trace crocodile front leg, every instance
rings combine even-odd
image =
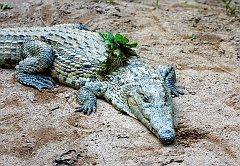
[[[45,71],[51,66],[54,60],[54,52],[52,48],[47,44],[43,42],[36,40],[31,40],[24,43],[23,44],[22,48],[24,60],[21,61],[16,67],[16,76],[19,82],[25,85],[32,86],[40,90],[44,88],[50,89],[53,88],[54,81],[51,77],[42,75],[41,73]]]
[[[76,95],[77,96],[77,100],[80,105],[81,106],[77,107],[75,112],[82,112],[85,114],[89,115],[93,112],[96,112],[96,96],[98,97],[102,97],[104,94],[107,88],[108,87],[104,86],[104,81],[103,83],[99,82],[93,82],[89,83],[86,83],[86,85],[79,89]]]
[[[160,75],[163,77],[166,84],[170,89],[172,94],[176,95],[174,96],[179,96],[179,94],[183,95],[184,93],[177,89],[175,85],[176,79],[175,71],[173,67],[168,65],[166,66],[161,66],[157,68],[159,69],[157,69]]]

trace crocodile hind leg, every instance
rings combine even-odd
[[[86,83],[86,85],[80,88],[77,93],[76,96],[77,96],[77,100],[80,105],[81,106],[77,107],[75,112],[82,112],[85,114],[89,115],[93,112],[96,112],[96,97],[102,97],[106,91],[107,87],[108,86],[104,86],[104,83],[100,82],[89,82],[91,83]]]
[[[184,93],[177,89],[175,85],[176,79],[175,71],[173,67],[168,65],[166,66],[161,66],[157,68],[159,69],[157,69],[161,76],[163,77],[166,84],[170,89],[172,94],[176,95],[174,96],[179,96],[179,94],[183,95]]]
[[[45,71],[50,67],[54,60],[54,52],[52,48],[47,44],[41,41],[35,40],[30,40],[30,41],[23,43],[22,50],[23,59],[16,67],[16,77],[20,83],[24,84],[25,85],[32,86],[40,90],[44,88],[48,89],[53,88],[54,81],[51,77],[40,74]]]

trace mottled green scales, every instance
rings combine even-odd
[[[171,98],[171,93],[177,96],[182,93],[176,89],[174,85],[175,81],[175,72],[172,66],[161,66],[155,68],[147,64],[139,56],[133,56],[127,61],[126,65],[120,67],[109,75],[103,76],[97,74],[103,70],[103,61],[107,58],[106,47],[103,40],[98,33],[86,30],[82,25],[76,24],[64,24],[51,27],[30,27],[1,29],[0,34],[0,66],[11,67],[16,66],[16,76],[19,82],[25,85],[34,87],[40,90],[44,88],[50,89],[54,87],[55,80],[79,90],[77,96],[77,100],[80,106],[76,108],[76,112],[81,111],[87,114],[96,111],[96,98],[99,97],[103,98],[117,109],[139,120],[160,139],[165,144],[173,143],[175,136],[173,117],[173,108]]]

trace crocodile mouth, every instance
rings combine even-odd
[[[172,144],[174,142],[175,138],[171,138],[173,139],[168,140],[170,139],[160,139],[163,144],[168,145]]]
[[[176,135],[174,129],[165,129],[167,130],[159,129],[158,131],[152,127],[150,129],[158,138],[162,143],[166,145],[171,144],[175,141],[175,137]]]

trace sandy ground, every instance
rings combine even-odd
[[[40,92],[32,88],[24,86],[17,82],[13,69],[0,69],[0,166],[15,165],[21,166],[32,165],[51,165],[69,158],[69,163],[76,165],[202,165],[238,166],[240,161],[240,18],[227,16],[224,8],[220,1],[210,0],[190,0],[188,5],[183,4],[184,1],[164,0],[159,2],[159,7],[155,9],[155,0],[148,1],[132,0],[116,1],[112,4],[103,1],[77,0],[64,0],[60,2],[56,0],[20,0],[16,1],[2,0],[1,3],[8,4],[14,8],[10,10],[0,10],[0,27],[47,26],[64,23],[82,23],[92,31],[106,31],[119,32],[138,42],[137,53],[149,63],[155,65],[170,64],[176,68],[177,76],[177,86],[184,91],[185,95],[173,99],[175,110],[174,118],[177,137],[173,145],[165,146],[149,131],[138,121],[115,110],[111,105],[100,99],[97,104],[98,111],[90,116],[86,116],[81,113],[74,113],[74,108],[78,105],[75,98],[76,90],[59,84],[53,89]],[[240,2],[235,0],[231,5],[236,5],[239,12]],[[195,34],[195,39],[191,40],[191,34]]]

